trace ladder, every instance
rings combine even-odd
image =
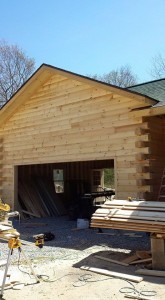
[[[162,177],[160,186],[159,190],[158,199],[156,200],[161,201],[165,201],[165,168],[164,168]]]

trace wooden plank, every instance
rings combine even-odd
[[[132,200],[134,201],[122,200],[113,200],[111,201],[107,200],[106,203],[108,205],[119,206],[117,205],[122,206],[127,206],[142,207],[146,208],[151,207],[160,208],[158,207],[162,208],[165,208],[165,202],[155,201],[140,201]]]
[[[90,224],[90,227],[99,228],[103,228],[120,229],[127,230],[148,232],[159,233],[163,233],[165,232],[165,228],[163,226],[163,228],[159,226],[160,227],[150,226],[152,225],[145,226],[142,224],[136,224],[136,225],[132,223],[133,224],[129,223],[123,224],[116,222],[115,224],[113,223],[104,223],[94,222]]]
[[[101,209],[97,209],[95,213],[93,214],[94,218],[96,216],[103,216],[107,218],[115,217],[128,218],[132,218],[136,219],[136,218],[149,220],[154,219],[155,221],[159,220],[160,221],[164,221],[165,219],[165,209],[164,212],[148,211],[138,211],[138,209],[137,209],[133,211],[125,209],[118,209],[120,208],[113,209],[109,209],[99,208]]]
[[[114,272],[107,270],[93,267],[87,266],[81,266],[80,269],[83,270],[93,272],[104,275],[114,277],[123,279],[123,278],[130,281],[137,282],[139,283],[140,282],[143,280],[143,277],[133,276],[135,275],[130,275],[122,273]]]
[[[127,210],[136,211],[134,210],[143,211],[150,211],[161,212],[165,212],[165,208],[161,208],[149,207],[145,208],[141,207],[136,208],[138,207],[129,206],[131,207],[127,206],[122,206],[124,207],[117,206],[121,209],[123,210]],[[115,206],[110,206],[106,204],[103,204],[102,207],[109,209],[114,209],[117,207]]]
[[[98,221],[100,222],[96,222],[92,221],[90,225],[91,227],[102,228],[109,228],[118,229],[122,228],[131,231],[129,230],[135,231],[139,231],[154,232],[154,228],[155,229],[155,233],[164,233],[165,231],[165,226],[163,226],[151,224],[136,223],[132,222],[104,222]]]
[[[130,265],[143,263],[150,262],[152,262],[152,256],[151,258],[141,259],[139,259],[135,261],[129,263]]]
[[[137,260],[137,256],[138,255],[134,254],[130,256],[129,256],[126,258],[122,260],[122,262],[128,264],[136,260]]]
[[[141,219],[136,219],[120,217],[114,217],[116,216],[110,217],[99,216],[94,215],[91,219],[93,220],[97,220],[108,223],[109,222],[113,221],[114,222],[132,223],[148,225],[150,224],[153,225],[163,226],[161,227],[165,226],[165,222],[163,218],[160,222],[159,220],[154,221],[154,219],[149,220],[145,220],[145,218]]]
[[[151,256],[151,251],[142,251],[144,250],[141,251],[137,250],[136,252],[137,258],[142,259],[150,258]]]
[[[124,266],[128,266],[128,264],[121,261],[117,261],[109,258],[97,255],[95,255],[96,258],[110,262],[111,262],[115,264],[123,265]]]
[[[137,274],[149,276],[161,277],[165,277],[165,271],[153,270],[143,269],[139,269],[134,272]]]
[[[123,224],[121,225],[117,223],[118,224],[105,224],[101,223],[103,224],[94,223],[91,227],[96,228],[103,228],[116,229],[129,230],[130,232],[130,229],[134,231],[140,231],[154,233],[164,232],[164,229],[160,228],[155,228],[150,226],[146,227],[140,226],[136,226],[132,225],[128,226],[124,226]]]

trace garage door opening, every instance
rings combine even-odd
[[[18,166],[18,202],[21,212],[22,218],[45,217],[52,217],[68,215],[70,219],[75,219],[79,217],[87,218],[90,217],[96,206],[104,202],[107,197],[115,193],[114,188],[114,160],[109,160],[91,161],[77,162],[73,162],[31,165]]]

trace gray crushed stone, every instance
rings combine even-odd
[[[77,220],[71,220],[66,216],[64,217],[34,218],[32,219],[20,221],[16,219],[12,219],[13,227],[18,230],[21,239],[30,242],[34,243],[33,235],[49,232],[53,233],[56,237],[51,241],[45,241],[44,246],[42,249],[35,246],[31,246],[22,244],[22,248],[32,263],[43,265],[53,261],[58,261],[59,264],[67,264],[71,259],[75,264],[78,261],[82,260],[89,256],[102,251],[110,253],[111,252],[113,259],[125,258],[125,255],[135,252],[137,250],[150,250],[150,242],[149,235],[144,232],[138,232],[118,230],[108,229],[102,229],[103,234],[99,234],[98,229],[93,228],[81,229],[77,229]],[[26,263],[18,249],[14,249],[11,258],[11,265],[18,264],[18,258],[20,253],[20,261],[22,265]],[[0,246],[0,259],[6,259],[9,251],[7,242],[1,241]],[[135,234],[133,235],[129,235],[127,234]]]

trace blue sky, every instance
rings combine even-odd
[[[1,12],[0,21],[0,39],[4,39],[10,44],[16,44],[25,51],[28,56],[34,58],[36,63],[36,67],[39,67],[43,62],[61,68],[84,75],[95,74],[101,75],[124,65],[130,65],[133,72],[137,74],[139,82],[147,81],[153,79],[149,73],[152,62],[152,58],[159,53],[165,56],[165,0],[49,0],[45,1],[41,0],[0,0],[0,7]]]

